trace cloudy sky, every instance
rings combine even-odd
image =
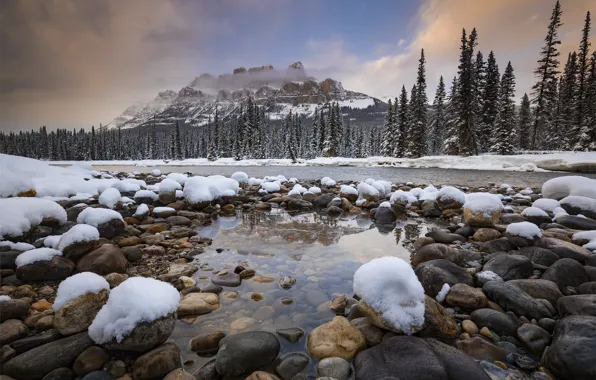
[[[34,128],[41,126],[76,128],[107,123],[132,103],[154,98],[158,91],[169,89],[177,90],[205,71],[218,75],[241,66],[249,67],[267,64],[282,68],[295,61],[302,61],[308,73],[320,79],[331,77],[342,81],[345,88],[380,97],[397,94],[403,83],[409,89],[415,80],[417,61],[422,47],[426,52],[428,92],[431,100],[440,75],[450,80],[456,72],[461,27],[478,29],[480,49],[486,54],[494,49],[501,71],[510,59],[515,69],[519,97],[530,89],[533,79],[532,74],[555,0],[325,0],[217,0],[0,0],[0,129],[4,131]],[[586,10],[596,11],[596,0],[561,0],[564,25],[560,31],[562,42],[562,59],[578,46]]]

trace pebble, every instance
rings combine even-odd
[[[462,323],[462,328],[464,331],[470,335],[473,335],[478,334],[478,330],[479,331],[477,326],[473,321],[469,320],[464,320]]]

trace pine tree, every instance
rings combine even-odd
[[[320,153],[321,149],[320,144],[320,138],[321,134],[319,116],[318,110],[314,111],[312,126],[312,137],[310,143],[312,155],[316,158]]]
[[[442,153],[446,155],[457,155],[459,151],[458,118],[460,105],[458,103],[459,84],[457,76],[452,79],[452,85],[450,91],[449,102],[446,108],[446,113],[445,130],[442,148]]]
[[[503,155],[512,154],[515,149],[514,143],[516,139],[516,135],[515,104],[514,100],[515,90],[515,78],[511,62],[509,62],[502,77],[499,94],[499,111],[493,132],[492,145],[490,151]]]
[[[540,136],[544,131],[552,129],[552,112],[556,107],[556,93],[558,69],[559,62],[557,58],[560,54],[557,47],[561,42],[558,36],[558,28],[563,25],[561,21],[561,15],[562,13],[559,0],[557,1],[553,10],[545,39],[545,44],[540,53],[541,57],[538,61],[539,66],[534,71],[537,81],[532,88],[533,92],[533,102],[536,106],[533,127],[531,132],[530,145],[530,149],[534,150],[544,142],[550,140],[549,136]]]
[[[493,51],[490,51],[487,64],[484,90],[482,96],[482,109],[480,112],[480,120],[478,129],[479,149],[484,152],[488,150],[490,146],[490,138],[492,131],[498,112],[499,83],[500,79],[499,69]]]
[[[214,122],[213,126],[214,130],[213,135],[213,141],[214,157],[219,158],[221,150],[220,139],[220,135],[221,131],[220,128],[220,124],[218,108],[216,107],[214,118]]]
[[[95,131],[94,126],[92,126],[91,133],[91,139],[90,144],[91,148],[90,157],[91,155],[91,160],[95,160],[96,158],[96,135]]]
[[[476,137],[476,120],[477,116],[475,112],[477,108],[475,104],[474,87],[474,70],[473,63],[474,49],[477,44],[477,35],[475,27],[468,37],[464,28],[462,31],[460,59],[458,69],[458,79],[459,83],[458,90],[458,104],[459,108],[458,113],[457,127],[459,143],[459,154],[466,156],[478,153],[478,147]]]
[[[417,81],[415,87],[412,91],[411,101],[412,119],[408,133],[408,149],[405,156],[414,158],[421,157],[425,152],[425,130],[427,126],[427,107],[428,99],[426,93],[425,62],[424,50],[422,49],[418,68]]]
[[[183,159],[182,154],[182,146],[181,142],[180,127],[179,122],[180,121],[176,120],[175,129],[175,154],[174,158],[178,160],[182,160]]]
[[[589,72],[589,76],[587,81],[586,98],[586,108],[584,121],[578,141],[578,146],[576,146],[576,150],[590,150],[592,151],[596,150],[596,52],[593,52],[590,63]]]
[[[285,126],[284,126],[286,138],[286,147],[287,153],[292,162],[296,162],[296,144],[293,125],[292,113],[290,112],[287,116],[285,120]]]
[[[428,140],[428,152],[433,155],[439,154],[441,148],[446,119],[445,100],[446,94],[443,76],[441,76],[435,95],[433,106],[434,110],[429,127]]]
[[[568,59],[564,69],[563,74],[559,81],[558,102],[554,120],[553,128],[549,135],[553,143],[550,147],[559,149],[570,150],[574,145],[573,137],[578,134],[576,127],[577,117],[576,113],[577,101],[577,74],[578,69],[577,62],[577,54],[575,52],[568,54]]]
[[[331,104],[327,122],[327,129],[325,135],[326,138],[324,144],[323,153],[328,157],[336,157],[338,153],[339,149],[339,137],[340,119],[341,115],[338,115],[339,107],[334,104]]]
[[[519,145],[521,150],[525,150],[529,149],[529,140],[530,130],[532,126],[532,119],[531,106],[530,101],[528,95],[524,93],[519,111],[518,121],[518,125]]]
[[[393,153],[395,143],[393,139],[394,137],[394,129],[395,125],[394,120],[395,118],[394,113],[394,109],[390,98],[388,101],[388,107],[386,116],[385,123],[382,135],[381,150],[381,156],[391,156]]]
[[[573,136],[577,136],[577,141],[574,146],[574,150],[587,150],[590,146],[586,144],[588,140],[582,139],[583,133],[589,131],[589,118],[588,111],[590,107],[588,100],[590,68],[591,64],[589,57],[589,50],[590,44],[589,37],[591,26],[591,21],[590,12],[587,11],[580,45],[578,63],[578,85],[576,98],[577,102],[576,107],[576,116],[577,124],[574,130]]]
[[[404,85],[402,88],[399,101],[398,126],[396,130],[395,145],[393,156],[399,158],[403,157],[405,156],[409,119],[409,108],[407,92]]]

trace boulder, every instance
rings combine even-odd
[[[133,377],[136,380],[146,380],[161,379],[166,376],[169,372],[182,367],[180,356],[180,349],[175,343],[166,343],[148,352],[139,357],[134,363],[132,367]]]
[[[516,251],[511,251],[508,253],[513,254],[522,255],[530,259],[531,263],[547,266],[547,267],[551,265],[559,259],[560,257],[552,251],[544,248],[538,247],[523,247]]]
[[[178,316],[195,315],[199,315],[206,314],[219,309],[220,305],[220,300],[218,295],[213,293],[190,293],[183,297],[180,302],[177,311]]]
[[[518,328],[517,335],[519,339],[528,350],[535,356],[539,358],[541,357],[544,350],[549,344],[551,338],[550,333],[545,330],[541,327],[530,323],[526,323]]]
[[[480,245],[479,250],[482,252],[486,253],[507,252],[512,250],[516,248],[506,237],[503,237],[498,239],[489,241],[484,243]]]
[[[128,262],[122,251],[118,246],[110,244],[104,244],[83,257],[77,262],[76,269],[80,272],[92,272],[101,275],[106,275],[112,273],[125,273],[128,266]]]
[[[463,263],[463,256],[459,250],[450,247],[444,244],[434,243],[425,245],[418,250],[416,252],[411,258],[411,264],[416,267],[418,264],[432,260],[439,259],[443,259],[448,260],[454,263],[459,265]]]
[[[90,326],[98,312],[107,301],[109,292],[105,289],[96,293],[90,292],[77,297],[68,302],[55,312],[54,321],[54,327],[64,336],[72,335],[86,330]]]
[[[458,326],[453,316],[434,299],[426,295],[424,301],[425,307],[424,324],[421,330],[417,334],[421,337],[425,337],[434,338],[445,341],[449,341],[455,339],[458,334]]]
[[[501,237],[501,233],[495,229],[491,228],[480,228],[474,233],[473,237],[475,241],[484,242],[495,240]]]
[[[472,210],[464,207],[464,219],[466,224],[473,227],[493,227],[499,220],[501,214],[501,210],[497,210],[492,212],[475,212]]]
[[[470,314],[472,320],[479,328],[486,327],[500,335],[511,336],[515,337],[519,326],[519,322],[513,319],[505,313],[491,309],[485,308],[476,310]]]
[[[19,319],[26,316],[29,311],[29,303],[22,299],[10,299],[8,300],[0,301],[0,323],[10,319]]]
[[[468,239],[458,234],[452,233],[441,230],[433,230],[424,236],[432,238],[435,242],[443,244],[450,244],[458,241],[464,242]]]
[[[487,262],[483,267],[483,271],[491,271],[497,274],[505,281],[517,279],[524,279],[530,277],[533,273],[533,264],[527,257],[520,255],[501,254],[494,257]]]
[[[579,230],[596,230],[596,221],[592,219],[573,215],[563,215],[565,216],[560,216],[555,219],[557,223],[569,228]],[[596,200],[593,200],[595,204],[596,204]],[[562,204],[563,209],[564,208]]]
[[[394,223],[397,219],[397,215],[396,214],[391,207],[380,207],[376,209],[376,211],[373,216],[373,219],[376,223],[381,224],[390,224]]]
[[[431,297],[436,297],[443,286],[446,283],[452,286],[456,284],[461,283],[469,285],[473,285],[473,278],[466,270],[447,260],[441,259],[436,259],[419,264],[415,268],[415,273],[421,283],[422,284],[426,294]]]
[[[585,316],[573,315],[565,317],[558,321],[555,327],[551,344],[543,356],[542,363],[552,374],[558,378],[565,380],[590,380],[596,378],[596,364],[593,353],[596,352],[596,317],[590,316]]]
[[[575,260],[567,258],[563,258],[558,260],[545,271],[541,277],[543,279],[552,281],[557,284],[560,290],[563,291],[569,286],[576,287],[589,280],[588,276],[584,267],[580,263]]]
[[[596,294],[584,294],[580,295],[574,295],[561,297],[556,304],[556,308],[560,317],[571,315],[587,315],[596,317]]]
[[[311,331],[308,337],[307,344],[307,348],[311,355],[320,360],[329,357],[339,357],[350,360],[360,351],[366,348],[366,341],[364,336],[360,330],[350,324],[346,317],[336,316],[329,322],[319,326]]]
[[[487,303],[487,298],[482,289],[476,288],[466,284],[459,283],[452,286],[447,294],[445,300],[448,305],[454,307],[458,307],[464,310],[474,310],[486,307]]]
[[[115,218],[117,219],[112,219],[107,222],[101,224],[97,226],[97,228],[102,238],[110,239],[122,233],[125,229],[125,225],[122,220]]]
[[[62,250],[63,256],[76,262],[76,261],[82,257],[97,246],[99,240],[91,240],[93,241],[76,242],[67,246]]]
[[[483,285],[483,290],[486,295],[504,309],[512,311],[519,316],[526,316],[526,317],[539,319],[544,318],[552,318],[552,313],[545,305],[514,286],[509,284],[497,281],[489,281]]]
[[[39,261],[16,268],[16,277],[23,281],[52,281],[63,280],[70,276],[75,266],[71,260],[62,256],[55,256],[50,260]]]
[[[271,333],[263,331],[252,331],[231,335],[220,341],[220,348],[216,356],[215,363],[215,367],[219,375],[225,377],[232,377],[246,374],[272,363],[278,355],[280,350],[280,345],[279,341],[275,335]]]
[[[103,345],[106,349],[111,350],[123,351],[146,352],[164,343],[169,338],[173,331],[176,323],[176,317],[173,313],[161,318],[157,319],[151,322],[144,322],[137,324],[131,333],[120,342],[113,339]]]
[[[547,237],[542,237],[540,243],[542,247],[550,250],[556,254],[561,258],[568,258],[573,259],[581,263],[588,261],[592,253],[587,249],[566,241],[555,238]]]
[[[107,363],[111,356],[105,350],[100,347],[96,346],[91,346],[81,353],[76,359],[73,365],[73,369],[76,375],[82,377],[91,372],[100,370]]]
[[[546,299],[554,306],[563,295],[555,282],[543,279],[520,279],[518,280],[512,280],[507,282],[507,284],[512,285],[536,299]]]

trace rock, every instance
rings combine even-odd
[[[515,337],[519,326],[519,322],[515,321],[506,314],[492,309],[485,308],[476,310],[470,314],[472,320],[478,327],[486,327],[500,335],[511,336]]]
[[[0,346],[7,344],[24,337],[28,335],[29,329],[19,320],[13,319],[9,319],[0,324]]]
[[[520,255],[501,254],[494,257],[487,262],[483,267],[483,271],[491,271],[495,273],[505,280],[505,281],[517,279],[524,279],[530,277],[533,273],[533,264],[527,257]]]
[[[0,323],[10,319],[19,319],[27,315],[29,311],[29,303],[24,300],[20,299],[9,299],[11,300],[0,301]]]
[[[146,380],[161,379],[176,368],[181,368],[180,350],[176,344],[172,343],[166,343],[144,354],[137,359],[132,366],[133,378],[136,380]]]
[[[340,316],[336,316],[329,322],[319,326],[311,331],[308,337],[307,348],[311,355],[320,360],[329,357],[341,357],[347,360],[351,360],[358,352],[366,348],[366,343],[364,335],[356,328],[352,326],[346,318]]]
[[[52,304],[50,303],[45,299],[42,299],[36,302],[31,305],[31,309],[41,312],[43,311],[52,309]]]
[[[145,247],[141,249],[143,254],[151,256],[162,256],[166,254],[166,248],[162,246],[158,245],[151,245]]]
[[[86,293],[71,300],[56,311],[54,321],[54,326],[61,334],[66,336],[75,334],[86,330],[90,326],[98,312],[107,301],[109,292],[104,289],[97,293]]]
[[[560,258],[557,254],[547,249],[538,247],[523,247],[516,251],[509,252],[519,255],[522,255],[530,259],[532,263],[546,266],[550,266]]]
[[[196,380],[196,377],[180,368],[179,368],[172,371],[166,375],[163,379],[164,380]]]
[[[122,247],[122,251],[126,258],[129,262],[134,262],[139,261],[142,257],[143,253],[140,247],[136,246],[132,246],[134,247]]]
[[[473,227],[468,226],[464,226],[457,229],[456,229],[454,233],[458,234],[466,238],[472,237],[475,232]]]
[[[223,287],[217,285],[211,284],[206,285],[203,289],[202,287],[201,292],[204,293],[208,293],[219,294],[223,291]]]
[[[370,380],[375,379],[392,380],[405,379],[428,380],[470,379],[479,380],[486,380],[490,379],[479,365],[471,358],[455,348],[446,345],[433,339],[423,339],[412,336],[396,336],[385,340],[380,344],[362,352],[357,355],[354,362],[355,374],[355,380]]]
[[[103,349],[97,346],[93,346],[88,348],[79,355],[76,359],[73,365],[73,369],[77,376],[83,376],[91,372],[99,370],[107,363],[110,357],[108,353]]]
[[[159,276],[158,279],[162,281],[169,282],[173,282],[177,281],[180,277],[185,276],[190,276],[198,270],[197,266],[190,264],[183,264],[173,263],[170,267],[168,272]]]
[[[507,252],[516,248],[507,238],[503,237],[498,239],[486,242],[480,245],[479,249],[481,252],[490,253],[503,252]]]
[[[432,260],[440,259],[444,259],[452,262],[459,265],[463,263],[463,257],[460,251],[452,248],[446,245],[437,243],[433,243],[424,246],[414,254],[411,258],[411,264],[414,266]]]
[[[142,244],[142,240],[137,236],[128,236],[118,240],[118,246],[122,247],[126,247],[135,246],[141,244]]]
[[[136,325],[133,331],[120,342],[113,339],[103,345],[105,349],[112,350],[123,351],[146,352],[164,343],[169,338],[173,331],[176,323],[175,315],[173,313],[161,318],[157,319],[151,322],[144,322]]]
[[[158,194],[158,199],[161,204],[168,205],[168,204],[176,202],[176,192],[174,191],[160,191]],[[163,213],[166,215],[171,215],[171,213]],[[165,217],[163,216],[162,216],[160,213],[160,217]],[[152,203],[154,202],[149,202]]]
[[[314,204],[315,207],[320,209],[327,208],[329,203],[333,200],[334,196],[335,195],[329,194],[324,194],[319,196],[315,199]]]
[[[330,309],[335,313],[343,314],[344,313],[347,306],[347,298],[345,295],[341,295],[333,298],[331,302]]]
[[[506,283],[495,281],[489,281],[483,285],[483,290],[486,295],[504,309],[513,311],[519,316],[525,316],[538,319],[552,317],[552,313],[545,305],[514,286]]]
[[[340,207],[334,206],[329,206],[326,211],[328,215],[333,216],[338,216],[342,214],[343,212],[343,211]]]
[[[229,273],[229,272],[224,275],[220,276],[217,276],[211,279],[212,283],[216,285],[227,287],[236,287],[240,285],[241,283],[241,279],[239,275],[240,274],[233,273]]]
[[[198,335],[190,341],[190,346],[192,351],[196,352],[200,355],[205,355],[212,354],[216,353],[219,348],[219,342],[225,337],[225,333],[219,330],[215,330],[215,331]]]
[[[20,339],[11,343],[10,345],[16,352],[16,354],[20,354],[24,352],[47,343],[49,343],[59,339],[63,337],[55,330],[48,330],[36,335],[35,335]]]
[[[456,347],[468,355],[478,360],[503,361],[505,358],[505,353],[503,349],[479,337],[474,337],[470,339],[457,341],[455,344]]]
[[[473,227],[491,227],[495,225],[498,221],[501,214],[501,210],[498,210],[491,213],[479,212],[474,212],[470,209],[464,207],[464,219],[466,224]]]
[[[17,356],[3,364],[3,374],[19,379],[29,379],[33,380],[42,379],[45,375],[54,370],[61,367],[71,367],[78,355],[85,350],[93,345],[93,342],[86,332],[84,332],[36,347]]]
[[[261,371],[256,371],[252,373],[244,380],[278,380],[280,379],[276,376],[267,372]]]
[[[125,375],[127,371],[127,366],[125,362],[121,360],[117,360],[113,361],[107,362],[106,369],[112,376],[112,377],[117,378],[121,377]]]
[[[296,284],[296,279],[289,276],[285,276],[278,281],[278,283],[282,289],[288,290],[289,289]]]
[[[71,260],[76,261],[82,257],[87,253],[96,247],[98,240],[91,240],[93,241],[77,242],[69,245],[62,250],[63,256]]]
[[[342,358],[334,357],[322,359],[317,365],[317,372],[318,376],[323,377],[333,378],[339,380],[347,380],[350,375],[351,367],[349,362]]]
[[[473,335],[478,334],[478,328],[474,322],[470,320],[464,320],[461,325],[463,330],[470,335]]]
[[[426,294],[431,297],[436,297],[443,286],[446,283],[452,286],[458,283],[463,283],[469,285],[473,285],[473,278],[466,270],[447,260],[441,259],[436,259],[419,264],[415,268],[415,273],[421,283],[422,284]]]
[[[7,269],[16,269],[16,265],[15,261],[17,256],[20,255],[21,251],[15,250],[10,250],[8,251],[0,251],[0,268]]]
[[[371,347],[378,344],[382,341],[383,337],[385,334],[384,330],[374,325],[369,321],[367,317],[361,317],[350,320],[351,325],[359,329],[363,334],[366,340],[367,345]]]
[[[110,286],[110,288],[113,288],[119,285],[127,279],[128,279],[128,275],[126,274],[115,273],[111,273],[109,274],[104,276],[104,277]]]
[[[114,245],[108,244],[104,244],[83,257],[77,262],[76,269],[81,272],[92,272],[101,275],[106,275],[112,273],[125,273],[128,266],[128,262],[121,249]]]
[[[493,240],[497,239],[501,237],[501,233],[498,231],[492,228],[480,228],[474,233],[473,237],[475,241],[484,242]]]
[[[296,199],[292,198],[288,201],[287,205],[287,209],[290,210],[296,210],[309,209],[313,207],[312,203],[306,200],[302,199]]]
[[[219,309],[220,305],[220,300],[218,295],[213,293],[190,293],[183,297],[180,302],[177,311],[178,316],[195,315],[199,315],[206,314]]]
[[[50,261],[39,261],[16,268],[16,277],[23,281],[50,281],[63,280],[69,277],[75,266],[72,261],[62,256],[54,256]]]
[[[390,224],[394,223],[397,219],[397,215],[396,214],[391,207],[379,207],[374,214],[373,218],[376,223],[379,224]]]
[[[531,353],[535,356],[539,358],[541,357],[544,350],[550,343],[550,335],[547,331],[540,327],[530,323],[526,323],[519,327],[517,333],[518,338]]]
[[[556,283],[548,280],[540,279],[522,279],[518,280],[512,280],[507,282],[507,284],[512,285],[536,299],[546,299],[553,305],[557,304],[558,299],[563,296]]]
[[[585,315],[592,316],[596,317],[596,294],[584,294],[582,295],[574,295],[561,297],[556,304],[556,308],[560,317],[571,315]]]
[[[44,376],[42,380],[73,380],[77,377],[76,376],[72,369],[63,367],[61,367],[52,371],[45,376]]]
[[[453,243],[457,241],[462,241],[463,243],[467,239],[460,235],[453,233],[446,232],[442,230],[433,230],[424,236],[432,238],[435,242],[443,244],[449,244]]]
[[[544,354],[542,361],[543,365],[556,377],[565,380],[584,380],[593,379],[596,374],[596,362],[592,353],[596,351],[596,317],[588,316],[580,316],[575,315],[565,317],[558,321],[555,327],[551,344]]]
[[[125,225],[123,221],[119,219],[112,219],[109,221],[101,224],[97,226],[101,238],[110,239],[122,233],[125,229]]]
[[[445,300],[449,306],[458,307],[464,310],[474,310],[486,307],[487,303],[486,295],[483,293],[481,289],[472,287],[466,284],[460,283],[452,286],[447,294]]]
[[[569,215],[560,216],[556,219],[556,223],[557,223],[569,228],[579,230],[596,230],[596,221],[592,219],[579,217],[580,216]]]
[[[295,343],[299,341],[301,337],[305,334],[304,330],[303,330],[299,328],[287,328],[285,329],[280,329],[276,330],[276,333],[281,337],[292,343]]]
[[[418,332],[418,336],[434,338],[447,341],[451,340],[457,337],[458,333],[457,323],[451,314],[446,311],[436,300],[425,295],[425,313],[424,317],[425,321],[421,331]]]
[[[216,356],[215,362],[215,366],[217,373],[224,377],[229,377],[242,375],[268,365],[273,362],[279,353],[280,349],[280,344],[276,336],[268,332],[262,331],[252,331],[231,335],[223,339],[220,343],[220,348]]]
[[[581,294],[596,294],[596,281],[590,281],[585,283],[584,283],[577,287],[578,293]]]
[[[294,376],[302,371],[310,362],[310,358],[306,355],[302,353],[291,353],[282,357],[277,365],[276,364],[275,370],[280,377],[284,380],[291,380]]]
[[[546,237],[541,237],[541,245],[542,247],[550,250],[556,254],[561,258],[568,258],[573,259],[581,263],[585,263],[589,259],[591,252],[587,249],[566,241],[554,238]]]
[[[435,243],[434,239],[424,236],[425,237],[421,237],[416,240],[413,245],[414,249],[415,252],[419,251],[421,248],[427,245]]]
[[[460,202],[456,200],[449,196],[446,197],[441,194],[439,195],[438,195],[436,200],[438,204],[438,205],[442,210],[453,209],[460,209],[463,207],[463,203]]]
[[[560,290],[563,291],[569,286],[576,287],[589,280],[585,268],[578,262],[572,259],[566,258],[558,260],[545,271],[541,277],[542,279],[551,281],[557,284]]]
[[[525,217],[519,214],[511,213],[502,213],[500,217],[500,221],[504,224],[506,224],[517,223],[526,221]]]

